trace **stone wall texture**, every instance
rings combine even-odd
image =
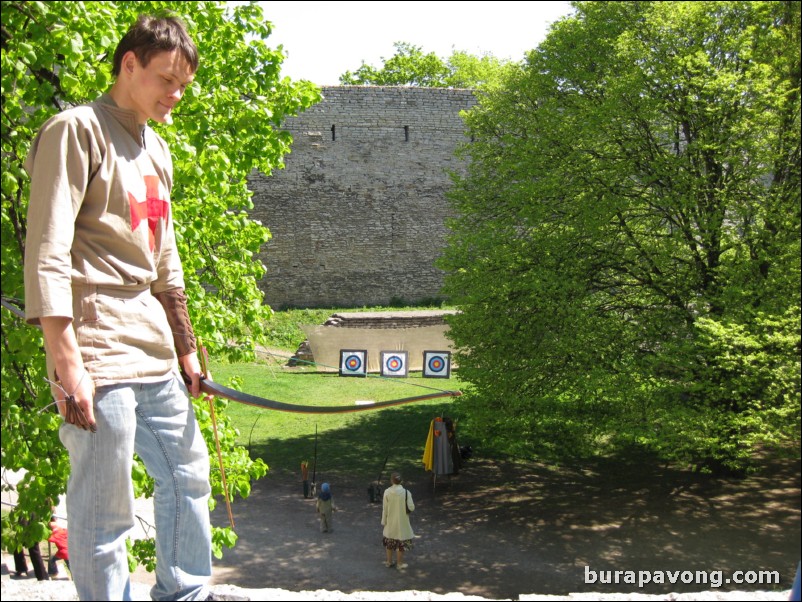
[[[293,135],[292,152],[285,157],[286,167],[267,176],[255,173],[249,180],[255,206],[252,215],[270,229],[273,237],[263,248],[260,258],[268,269],[262,284],[266,302],[277,310],[288,307],[358,307],[439,299],[444,274],[433,264],[445,245],[446,219],[451,215],[446,194],[452,183],[448,172],[464,170],[464,164],[454,154],[457,147],[469,141],[460,112],[477,104],[472,90],[426,88],[345,86],[322,88],[325,99],[299,116],[287,119],[283,127]]]

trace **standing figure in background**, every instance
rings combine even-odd
[[[322,533],[332,532],[333,528],[332,524],[333,500],[331,493],[329,484],[324,482],[321,486],[316,502],[316,511],[319,516],[320,524],[320,529]]]
[[[48,542],[52,543],[56,546],[56,550],[55,554],[51,554],[48,563],[48,575],[53,576],[58,575],[57,560],[62,560],[69,571],[68,535],[67,529],[60,526],[55,516],[52,516],[49,525],[51,532]]]
[[[404,570],[407,566],[404,562],[404,552],[412,549],[412,540],[414,535],[408,516],[415,508],[412,496],[402,485],[402,476],[397,472],[393,472],[391,476],[391,486],[386,489],[383,496],[383,500],[381,524],[383,528],[383,542],[386,552],[386,560],[385,565],[389,568],[395,567],[399,570]],[[393,561],[393,554],[394,550],[396,555],[396,562]]]
[[[38,542],[28,548],[28,550],[36,578],[40,581],[49,579],[41,552],[40,544]],[[21,548],[13,552],[15,567],[15,574],[19,577],[28,576],[28,565],[24,549]],[[28,519],[20,519],[20,524],[24,526],[28,524]]]

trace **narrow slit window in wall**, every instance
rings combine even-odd
[[[405,142],[408,142],[409,140],[409,126],[404,126]]]
[[[334,123],[331,127],[331,135],[332,141],[335,141],[336,139],[336,129]]]

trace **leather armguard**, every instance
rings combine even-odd
[[[164,308],[174,339],[174,343],[178,358],[197,351],[196,337],[188,314],[186,293],[181,287],[154,294],[154,295]]]

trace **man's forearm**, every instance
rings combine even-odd
[[[55,373],[47,376],[55,385],[50,387],[59,402],[58,406],[60,412],[67,422],[92,432],[96,432],[93,403],[94,399],[94,383],[86,371],[72,325],[72,319],[65,317],[44,317],[40,319],[44,336],[46,352],[55,368]]]
[[[45,341],[46,350],[55,368],[57,374],[49,374],[48,378],[61,381],[62,385],[66,390],[71,391],[77,387],[79,379],[83,376],[84,367],[80,351],[72,325],[72,319],[65,317],[42,317],[40,321]]]

